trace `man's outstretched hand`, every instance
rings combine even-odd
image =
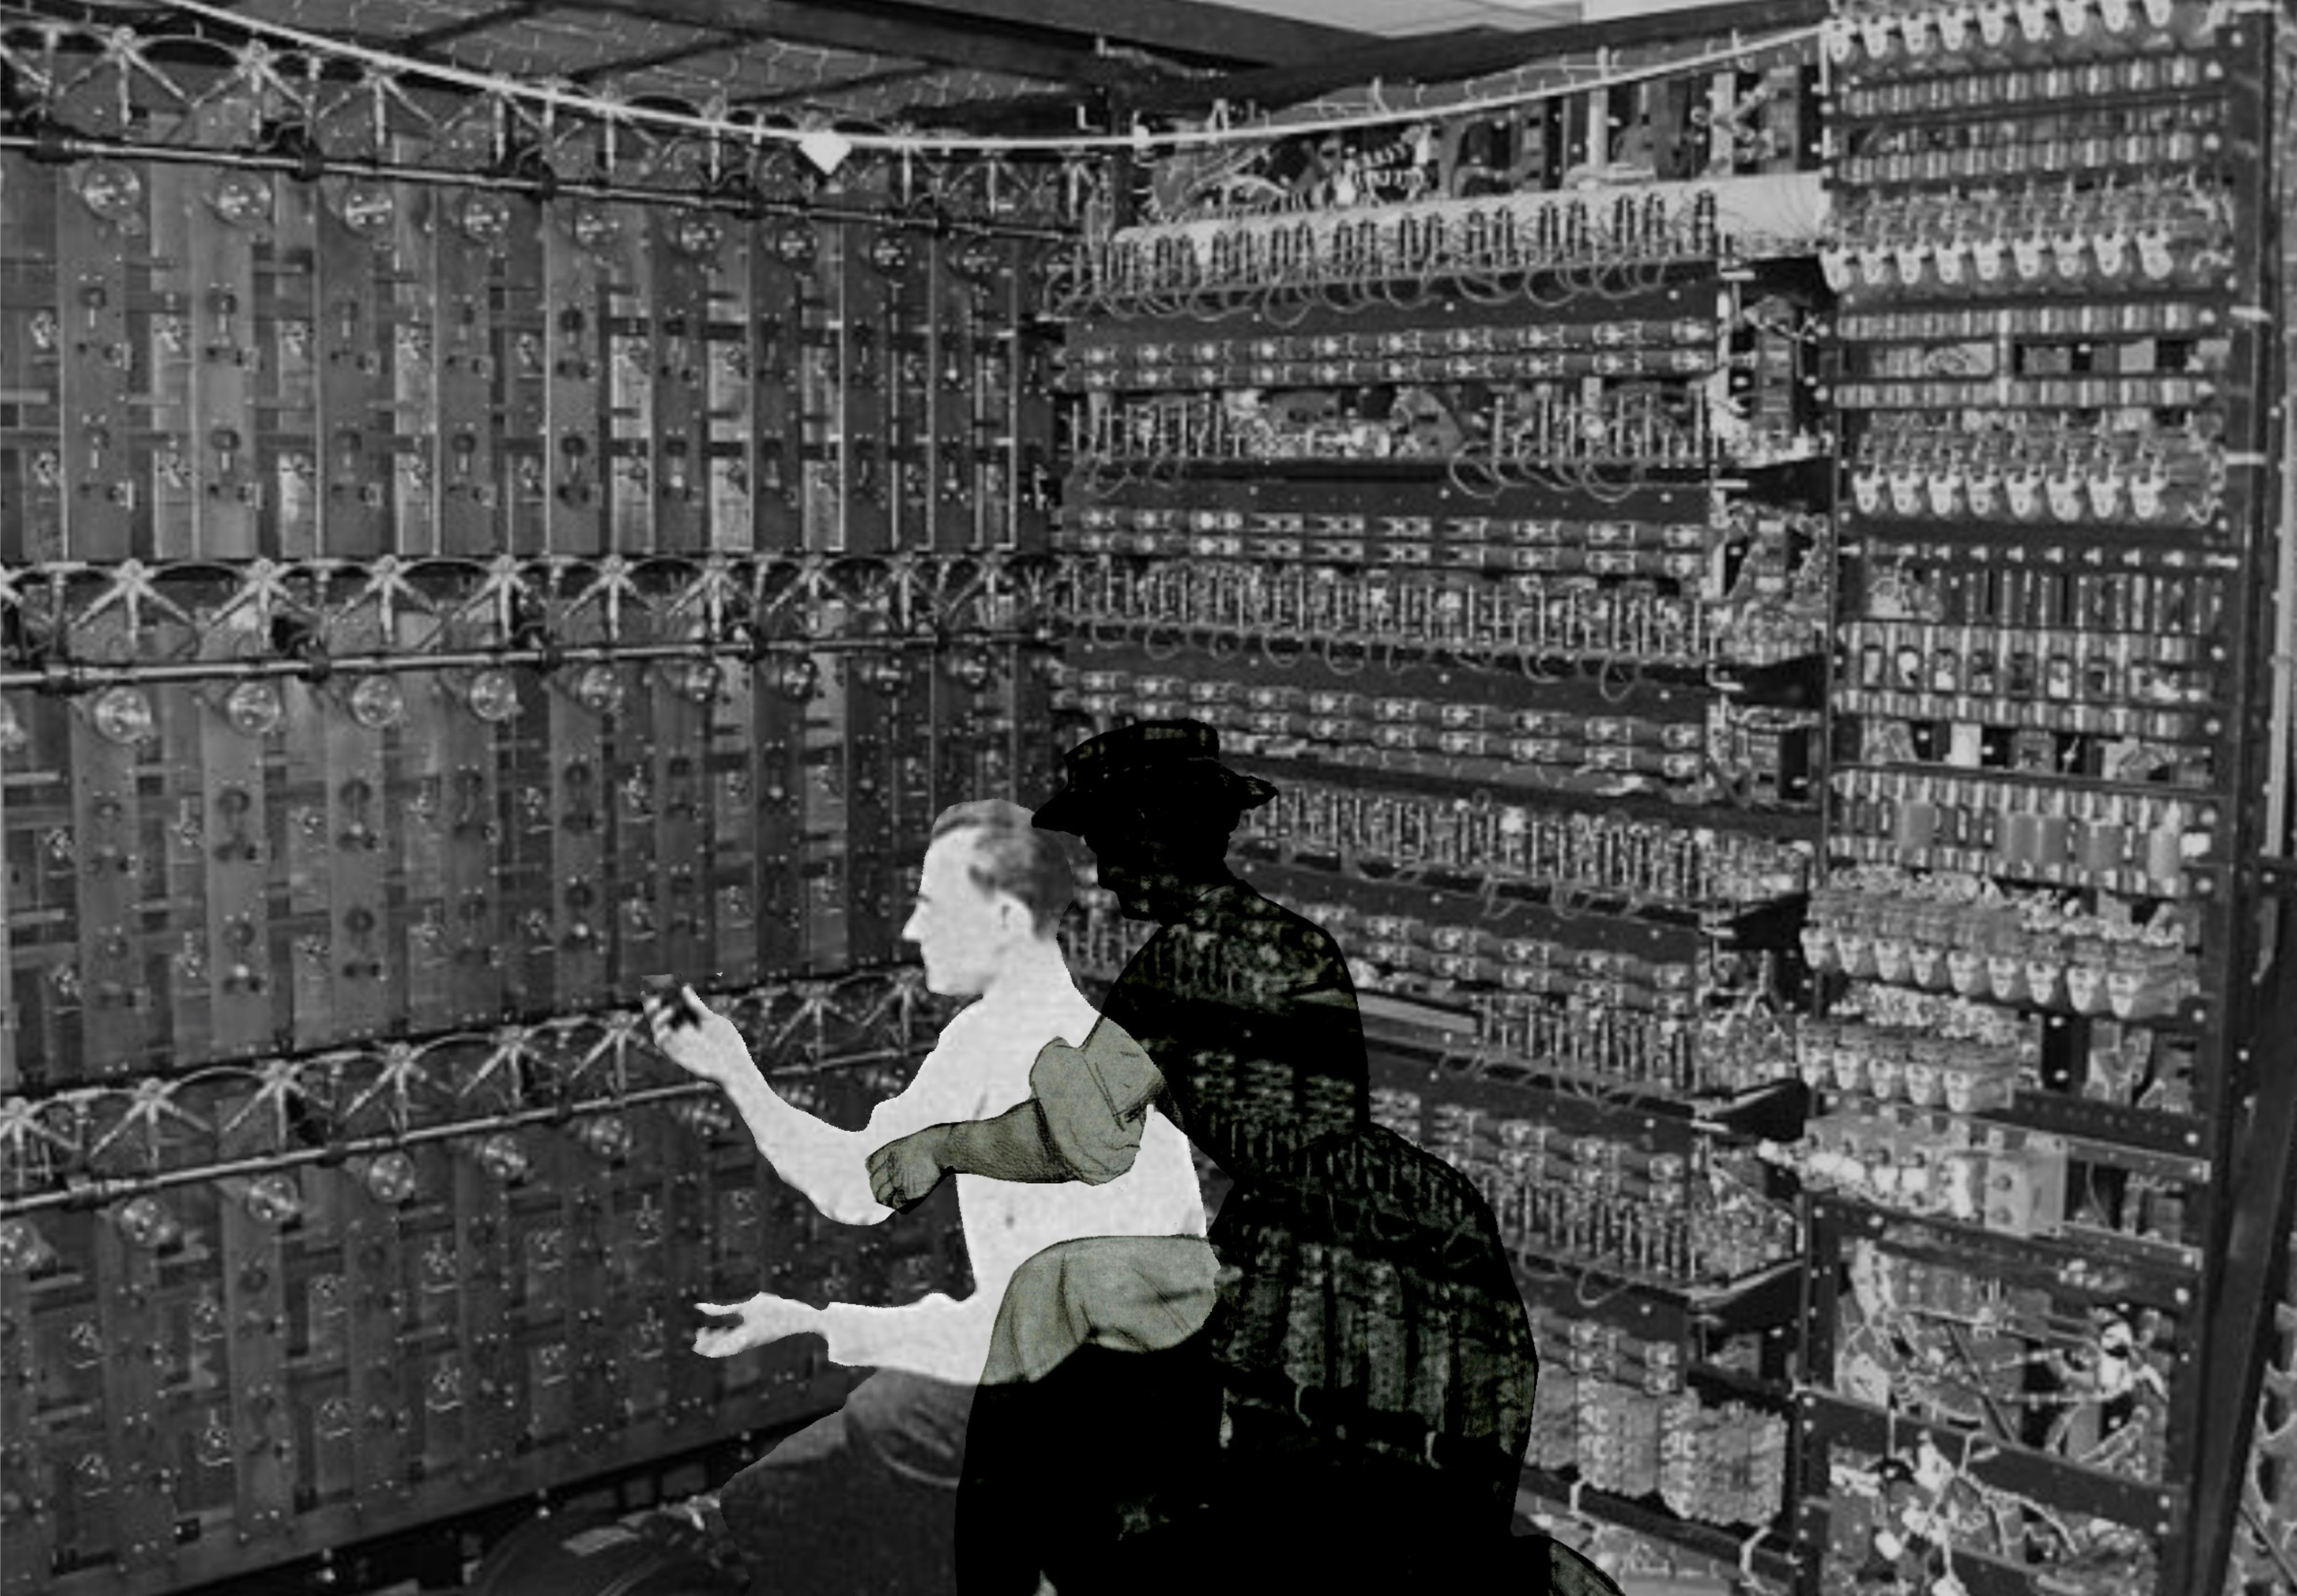
[[[653,992],[645,999],[644,1009],[650,1037],[657,1049],[687,1073],[728,1088],[755,1074],[757,1069],[739,1031],[726,1018],[704,1004],[689,985],[680,985],[674,990]]]
[[[738,1316],[732,1325],[703,1328],[697,1332],[694,1350],[704,1356],[726,1357],[793,1336],[817,1332],[820,1329],[821,1310],[768,1293],[762,1293],[735,1305],[699,1304],[696,1310],[706,1314]]]
[[[943,1159],[945,1141],[943,1127],[931,1127],[889,1142],[869,1156],[867,1164],[875,1199],[885,1207],[901,1210],[921,1201],[936,1188],[948,1170]]]

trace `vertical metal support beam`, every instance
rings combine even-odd
[[[658,506],[657,548],[696,555],[710,545],[709,391],[711,305],[722,261],[726,226],[716,216],[671,212],[663,214],[654,301],[660,325],[657,363],[655,497]],[[631,685],[650,703],[653,785],[656,806],[655,892],[659,971],[689,976],[707,967],[712,906],[704,878],[712,855],[711,814],[704,782],[714,687],[697,659],[655,661]],[[671,593],[649,594],[655,643],[692,642],[706,636],[707,616],[698,605],[671,614]],[[681,583],[700,563],[679,567]]]
[[[380,1033],[405,1015],[400,963],[386,952],[390,867],[384,844],[397,823],[385,793],[390,746],[406,684],[394,679],[289,691],[292,714],[299,693],[309,693],[309,713],[325,724],[326,792],[319,802],[325,846],[334,858],[327,878],[333,1014],[343,1032],[358,1038]],[[320,553],[335,559],[370,560],[388,547],[390,473],[378,459],[375,430],[387,413],[392,391],[384,348],[390,331],[378,317],[378,254],[323,198],[314,218],[315,409],[313,465]],[[338,626],[330,646],[354,653],[378,654],[391,642],[371,610]]]
[[[745,617],[744,589],[756,537],[759,507],[754,407],[757,370],[753,294],[756,252],[767,243],[759,229],[746,223],[729,229],[707,308],[704,348],[706,459],[703,465],[713,572],[722,580],[717,611],[721,636],[731,622]],[[703,733],[703,783],[711,843],[708,857],[700,862],[707,926],[706,967],[715,985],[747,986],[759,979],[758,800],[752,764],[757,672],[740,660],[715,655]]]
[[[752,542],[763,576],[753,596],[753,606],[762,610],[783,596],[788,568],[804,547],[803,470],[799,444],[803,285],[814,241],[811,226],[798,219],[760,223],[751,259],[749,322],[753,333],[754,505]],[[770,981],[793,974],[805,962],[809,884],[803,875],[803,828],[804,656],[778,653],[763,656],[752,669],[754,723],[750,784],[756,817],[756,871],[753,881],[760,975]]]
[[[1057,474],[1053,455],[1057,410],[1052,390],[1053,333],[1039,322],[1051,244],[1036,241],[1018,242],[1012,314],[1015,341],[1013,425],[1015,550],[1024,566],[1036,566],[1050,551]],[[1012,779],[1017,800],[1027,805],[1039,802],[1054,789],[1058,761],[1055,750],[1048,657],[1042,647],[1027,639],[1017,646],[1011,680],[1015,736]],[[1040,618],[1024,614],[1031,626]]]
[[[301,1189],[293,1178],[276,1175],[251,1181],[244,1177],[220,1182],[216,1206],[226,1314],[233,1331],[226,1341],[235,1483],[235,1518],[241,1535],[281,1547],[289,1535],[298,1469],[294,1415],[287,1403],[287,1255],[279,1227],[301,1212]],[[252,1093],[234,1092],[218,1101],[215,1155],[226,1160],[257,1157],[283,1148],[284,1115]]]
[[[2226,1172],[2228,1188],[2247,1199],[2234,1203],[2217,1263],[2201,1370],[2202,1409],[2211,1419],[2200,1428],[2200,1449],[2190,1477],[2190,1559],[2181,1588],[2189,1596],[2213,1596],[2222,1589],[2241,1505],[2265,1363],[2273,1345],[2274,1305],[2283,1299],[2289,1274],[2288,1239],[2297,1208],[2297,1069],[2283,1056],[2265,1074]],[[2279,899],[2274,940],[2278,951],[2267,988],[2273,995],[2251,1033],[2258,1040],[2297,1034],[2297,975],[2288,950],[2297,944],[2297,895]]]
[[[52,1493],[61,1488],[34,1420],[42,1386],[29,1270],[12,1269],[0,1272],[0,1429],[9,1439],[0,1445],[0,1483],[21,1509],[9,1517],[0,1563],[0,1593],[21,1596],[45,1588],[53,1569],[57,1526]],[[0,1068],[0,1090],[12,1090],[12,1076]]]
[[[57,268],[52,256],[37,265],[10,263],[7,280],[13,294],[29,302],[0,306],[0,365],[27,393],[18,410],[19,432],[0,451],[0,561],[15,566],[57,555],[61,537],[61,473],[55,464],[59,342],[55,312]],[[37,978],[28,918],[62,864],[41,846],[30,815],[20,813],[12,829],[0,811],[0,1091],[17,1092],[27,1077],[40,1085],[56,1076],[58,1050],[45,1040],[54,992],[53,982]],[[37,239],[45,253],[56,234],[56,206],[69,201],[61,172],[36,168],[25,156],[0,156],[0,229],[12,239]],[[0,786],[14,786],[19,807],[30,810],[33,785],[62,748],[60,704],[41,702],[28,693],[9,695],[4,709],[24,738],[20,747],[0,749]],[[37,961],[55,968],[69,965],[72,955],[67,947],[60,959]],[[49,917],[69,934],[69,915]],[[14,978],[19,958],[28,966],[21,984]]]
[[[160,1569],[173,1551],[177,1476],[159,1424],[163,1366],[169,1353],[156,1302],[161,1287],[160,1233],[144,1226],[143,1213],[132,1205],[110,1211],[94,1228],[94,1271],[102,1302],[100,1321],[110,1344],[100,1345],[103,1419],[108,1444],[108,1467],[74,1481],[87,1543],[116,1551],[121,1569],[131,1577]],[[174,1209],[183,1199],[161,1197],[153,1212]]]
[[[1810,1238],[1808,1260],[1802,1284],[1801,1375],[1806,1385],[1831,1384],[1834,1331],[1839,1312],[1840,1271],[1846,1238],[1839,1212],[1818,1206],[1806,1195],[1805,1234]],[[1792,1416],[1792,1456],[1799,1462],[1800,1478],[1789,1484],[1791,1495],[1811,1526],[1801,1536],[1803,1545],[1822,1550],[1826,1543],[1826,1499],[1830,1494],[1830,1445],[1820,1426],[1815,1401],[1807,1394],[1799,1401]],[[1822,1551],[1806,1559],[1799,1572],[1799,1596],[1829,1596],[1819,1584],[1825,1560]]]
[[[469,1157],[459,1157],[443,1178],[452,1185],[459,1272],[457,1300],[459,1342],[468,1380],[463,1394],[464,1423],[461,1475],[467,1486],[496,1485],[515,1460],[519,1431],[520,1396],[511,1332],[513,1319],[509,1276],[511,1225],[508,1199],[504,1186]],[[506,1098],[515,1094],[519,1082],[506,1080],[501,1087]]]
[[[550,1138],[549,1158],[556,1169],[551,1182],[563,1198],[565,1337],[571,1371],[570,1411],[571,1447],[576,1459],[605,1461],[622,1390],[621,1364],[609,1321],[616,1296],[606,1246],[607,1218],[620,1177],[582,1139],[600,1123],[595,1116],[585,1116]]]
[[[906,271],[907,245],[899,234],[846,223],[836,289],[839,300],[838,401],[843,447],[844,553],[855,557],[859,581],[873,581],[892,551],[897,473],[889,455],[894,407],[886,389],[897,367],[890,354],[899,302],[891,280]],[[840,661],[845,679],[845,896],[849,962],[875,965],[896,958],[895,873],[908,866],[892,857],[894,720],[902,671],[895,654],[847,654]],[[889,627],[891,617],[864,605],[847,618],[848,630],[877,631]]]
[[[810,571],[831,563],[848,547],[847,460],[853,440],[844,434],[843,280],[849,239],[843,223],[805,223],[814,248],[796,276],[789,319],[800,364],[795,394],[804,548]],[[800,850],[796,889],[802,895],[806,925],[803,968],[824,975],[846,967],[850,946],[844,875],[849,864],[846,662],[836,653],[811,654],[813,686],[795,720]],[[795,616],[799,636],[840,632],[850,619],[841,605],[830,601],[801,605]]]
[[[2214,1089],[2202,1103],[2216,1123],[2215,1166],[2223,1176],[2204,1238],[2213,1266],[2204,1306],[2207,1337],[2201,1370],[2202,1425],[2190,1475],[2187,1543],[2185,1564],[2172,1575],[2182,1596],[2218,1596],[2229,1559],[2275,1309],[2287,1270],[2286,1241],[2297,1197],[2297,1070],[2268,1053],[2267,1038],[2286,1038],[2297,1025],[2297,977],[2287,951],[2297,933],[2297,900],[2261,901],[2262,786],[2272,695],[2267,650],[2278,496],[2273,470],[2276,349],[2282,295],[2273,218],[2284,130],[2276,128],[2276,12],[2266,9],[2238,17],[2226,30],[2228,131],[2239,178],[2234,298],[2248,313],[2237,325],[2227,387],[2228,512],[2243,574],[2232,608],[2227,675],[2236,686],[2221,848],[2229,867],[2216,873],[2221,900],[2211,918],[2225,934],[2215,950],[2214,1015],[2201,1067]]]
[[[987,336],[977,338],[975,436],[976,481],[984,544],[1008,558],[1020,551],[1021,442],[1027,242],[1011,237],[999,242],[997,269],[984,298],[994,324]],[[982,794],[1024,800],[1031,795],[1017,780],[1019,736],[1017,699],[1025,662],[1009,642],[991,645],[992,673],[985,704],[976,698],[974,720],[978,728],[974,767]],[[1001,598],[982,605],[982,621],[999,631],[1008,625],[1007,606]]]
[[[357,878],[347,867],[363,861],[360,850],[337,847],[353,820],[346,807],[366,808],[370,823],[378,819],[372,800],[347,807],[337,795],[356,780],[356,738],[344,741],[340,777],[336,771],[336,726],[344,717],[342,700],[317,683],[281,682],[284,875],[288,956],[278,994],[284,1008],[273,1028],[292,1036],[297,1049],[316,1049],[341,1033],[347,1022],[342,1000],[377,984],[353,982],[346,967],[352,938],[344,917],[356,909],[372,914],[380,900],[379,871]],[[328,340],[335,370],[333,382],[314,380],[327,370],[316,330],[322,284],[340,292],[346,265],[356,272],[358,258],[344,260],[340,225],[312,189],[297,184],[279,193],[280,248],[293,219],[303,265],[297,303],[287,300],[288,278],[275,255],[270,303],[258,305],[258,327],[267,334],[265,358],[257,373],[287,387],[288,361],[293,358],[305,424],[316,432],[324,417],[358,428],[364,416],[344,417],[345,402],[357,394],[341,336]],[[276,491],[279,552],[291,560],[310,559],[326,550],[323,539],[355,514],[322,510],[327,496],[307,443],[301,471],[292,464],[294,441],[273,432],[259,437],[259,484],[268,481]],[[251,626],[230,641],[241,648],[268,649],[274,643]],[[301,338],[285,337],[282,317],[301,317]],[[358,322],[355,289],[344,321]],[[274,410],[268,419],[276,429],[284,418]],[[322,277],[321,249],[331,257]]]
[[[663,1262],[671,1290],[689,1290],[711,1282],[709,1265],[711,1228],[717,1217],[711,1196],[718,1155],[714,1145],[735,1138],[720,1134],[737,1131],[733,1116],[714,1098],[692,1100],[669,1111],[678,1124],[663,1132],[660,1144],[667,1155],[652,1166],[664,1172],[662,1190]],[[717,1386],[717,1360],[679,1355],[689,1348],[674,1335],[665,1356],[664,1422],[674,1434],[689,1421],[706,1423]],[[751,1152],[745,1135],[741,1137],[744,1153]]]
[[[449,944],[445,860],[448,788],[447,716],[458,712],[441,672],[420,670],[399,674],[407,710],[390,798],[403,854],[390,945],[405,978],[407,1022],[417,1032],[449,1024]],[[386,551],[406,560],[440,551],[440,479],[436,443],[436,358],[431,225],[437,197],[400,187],[390,214],[391,243],[386,269],[392,425],[390,502],[392,516]],[[388,647],[412,651],[423,647],[438,623],[402,602],[392,612]]]
[[[144,769],[159,752],[158,695],[137,686],[115,707],[143,706],[144,725],[115,718],[106,736],[98,698],[71,702],[70,839],[78,854],[78,954],[84,1074],[118,1074],[144,1065],[155,1028],[145,977],[142,900],[149,870],[148,842],[156,839],[140,819]],[[104,440],[120,430],[129,365],[125,234],[96,215],[60,179],[54,218],[56,434],[49,465],[58,484],[62,547],[42,547],[34,555],[109,565],[134,557],[133,518],[111,489],[116,457],[107,461]],[[138,658],[146,642],[115,610],[78,629],[74,646],[83,658]],[[162,211],[175,190],[155,182],[154,211]],[[185,458],[199,459],[198,446],[185,440]],[[50,180],[42,169],[30,174],[37,184]]]
[[[657,433],[665,390],[664,274],[671,269],[662,217],[652,207],[626,206],[605,304],[608,317],[608,407],[603,428],[608,452],[608,531],[601,582],[629,581],[631,567],[662,548],[667,518],[658,485]],[[612,919],[608,991],[623,1000],[636,998],[647,977],[661,972],[662,930],[656,900],[658,791],[651,733],[654,703],[634,666],[613,663],[613,708],[605,716],[601,801],[608,819],[605,913]],[[636,640],[651,624],[633,589],[625,588],[611,612],[619,621],[607,639],[618,645]]]
[[[929,579],[919,577],[914,563],[921,556],[931,563],[937,517],[934,447],[936,396],[932,354],[948,238],[910,233],[896,234],[902,256],[886,288],[888,465],[893,508],[896,597],[890,629],[908,641],[919,629],[918,598]],[[885,890],[889,895],[889,957],[899,961],[908,955],[899,935],[907,918],[914,877],[928,845],[934,819],[934,745],[937,731],[929,703],[934,660],[929,652],[906,648],[887,657],[885,725],[888,737]]]
[[[973,328],[976,286],[971,274],[986,257],[986,243],[961,237],[938,243],[932,252],[926,378],[930,389],[930,425],[926,464],[932,507],[932,547],[945,564],[977,547],[974,485],[968,454],[973,418],[969,396],[974,358]],[[925,662],[926,712],[931,722],[933,786],[930,805],[934,813],[978,796],[966,766],[962,723],[970,712],[970,693],[951,669],[954,662],[944,647]]]
[[[601,207],[582,208],[554,207],[542,231],[542,312],[547,377],[544,397],[545,552],[561,565],[563,586],[545,601],[549,634],[565,642],[594,641],[604,633],[602,606],[571,607],[606,543],[603,517],[613,472],[605,387],[613,347],[608,336],[606,288],[618,247],[612,229],[628,218]],[[566,681],[544,683],[550,837],[546,869],[551,957],[543,967],[529,967],[554,994],[592,994],[605,989],[612,905],[606,876],[607,752],[597,713],[576,700]]]

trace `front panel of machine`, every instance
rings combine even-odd
[[[877,1299],[902,1242],[861,1252],[770,1173],[713,1089],[684,1077],[644,1041],[638,1000],[663,977],[691,983],[828,1118],[856,1126],[928,1046],[935,1025],[898,936],[934,816],[951,802],[1015,794],[1012,737],[1036,683],[1026,522],[977,519],[991,465],[1050,450],[1050,415],[979,380],[975,358],[1017,341],[1023,275],[1055,218],[1013,205],[920,226],[866,177],[819,192],[792,154],[376,80],[303,95],[256,45],[160,52],[66,29],[36,90],[58,123],[175,157],[0,158],[0,623],[4,625],[5,1020],[0,1026],[0,1192],[5,1192],[6,1591],[153,1590],[219,1578],[808,1416],[836,1396],[805,1343],[724,1362],[692,1354],[690,1304],[755,1293]],[[291,120],[314,146],[309,170],[264,152]],[[939,1256],[947,1207],[905,1222]]]

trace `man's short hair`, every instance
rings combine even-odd
[[[1031,911],[1033,933],[1041,937],[1049,934],[1076,900],[1079,868],[1062,834],[1035,828],[1033,810],[1006,800],[984,799],[954,805],[942,812],[932,831],[933,841],[964,829],[974,833],[974,853],[967,870],[969,879],[985,893],[1009,893]]]

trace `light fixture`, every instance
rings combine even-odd
[[[103,219],[128,226],[139,221],[144,189],[142,178],[134,169],[117,162],[100,160],[88,163],[79,173],[77,186],[79,197],[93,213]]]
[[[1001,253],[991,240],[976,237],[967,241],[952,252],[950,262],[952,270],[961,276],[976,281],[984,281],[995,276],[1002,262]]]
[[[457,209],[457,226],[465,237],[476,243],[490,246],[504,239],[510,230],[513,214],[510,202],[501,194],[490,191],[475,191],[463,196]]]
[[[564,213],[565,230],[577,244],[587,251],[595,251],[607,248],[620,238],[622,228],[622,219],[610,210],[595,202],[580,202]]]
[[[220,177],[209,196],[210,208],[224,221],[235,226],[257,226],[270,221],[273,212],[273,192],[268,180],[256,174],[243,171],[230,171]]]
[[[575,1139],[594,1156],[608,1163],[621,1163],[627,1157],[633,1139],[629,1125],[620,1115],[604,1114],[591,1116],[579,1123],[573,1132]]]
[[[515,683],[508,672],[497,669],[480,670],[472,679],[467,692],[467,702],[472,713],[483,722],[498,725],[515,719],[520,712],[520,703]]]
[[[272,682],[251,679],[235,685],[226,696],[222,709],[226,721],[236,731],[248,737],[264,737],[278,728],[284,717],[284,705],[278,689]]]
[[[371,675],[362,678],[350,690],[348,707],[353,721],[368,731],[384,731],[403,723],[406,710],[404,695],[398,681],[388,675]]]
[[[819,128],[803,134],[797,142],[797,147],[824,177],[833,176],[855,148],[851,141],[833,128]]]
[[[333,208],[346,229],[359,236],[372,239],[379,237],[390,229],[397,217],[397,199],[394,191],[387,185],[367,181],[351,181],[342,185]]]
[[[898,275],[909,263],[910,253],[909,242],[899,234],[886,233],[878,235],[871,241],[869,249],[869,257],[873,267],[882,275]]]
[[[505,1184],[517,1184],[526,1178],[531,1168],[531,1162],[517,1139],[507,1133],[498,1133],[486,1137],[476,1148],[476,1157],[482,1169],[493,1179]]]
[[[158,1200],[148,1196],[133,1198],[122,1205],[114,1214],[114,1222],[130,1244],[143,1249],[155,1252],[167,1249],[183,1238],[181,1222]]]
[[[712,1139],[731,1131],[732,1116],[719,1104],[705,1099],[693,1098],[672,1103],[669,1111],[671,1118],[683,1128],[704,1140]]]
[[[0,1273],[28,1274],[41,1271],[54,1261],[56,1255],[53,1246],[30,1221],[16,1218],[0,1222]]]
[[[275,1230],[285,1227],[301,1217],[303,1210],[302,1197],[293,1179],[281,1172],[257,1177],[248,1184],[242,1194],[242,1201],[249,1214],[259,1223]]]
[[[793,655],[782,663],[776,679],[776,686],[782,696],[789,702],[801,703],[810,701],[815,695],[819,672],[816,662],[808,655]]]
[[[107,740],[123,745],[137,744],[151,738],[156,732],[156,721],[150,702],[140,690],[125,686],[107,688],[95,698],[91,712],[96,732]]]
[[[619,672],[610,663],[593,663],[581,669],[575,677],[572,691],[576,702],[590,712],[602,718],[612,718],[620,712],[627,698],[625,686]]]
[[[776,232],[773,245],[778,259],[786,267],[802,269],[811,265],[818,254],[819,240],[812,225],[805,219],[794,218]]]
[[[722,244],[725,234],[724,225],[717,217],[706,211],[687,210],[679,214],[671,229],[671,242],[680,253],[694,259],[715,256]]]
[[[708,660],[686,660],[671,666],[667,673],[671,687],[679,696],[698,704],[709,704],[716,699],[720,688],[723,672],[715,662]]]

